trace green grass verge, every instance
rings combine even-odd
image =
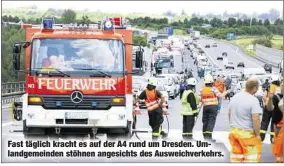
[[[230,41],[231,43],[235,44],[243,49],[247,55],[254,56],[256,54],[256,50],[255,49],[251,50],[248,49],[248,46],[251,45],[254,40],[261,38],[261,36],[238,36],[236,40]],[[272,40],[271,40],[273,44],[272,47],[272,48],[280,50],[283,45],[283,36],[278,35],[274,35]]]
[[[283,36],[277,35],[273,36],[273,39],[271,40],[273,44],[272,43],[272,47],[277,49],[282,50],[282,48],[281,48],[283,45]]]

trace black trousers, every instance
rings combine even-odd
[[[270,121],[272,121],[272,111],[269,111],[264,108],[263,110],[263,114],[261,124],[260,134],[262,141],[266,138],[265,137]],[[274,128],[273,124],[271,124],[270,129],[271,132],[274,132]],[[271,142],[272,140],[274,136],[275,135],[270,134],[270,136]]]
[[[193,133],[192,133],[194,126],[195,120],[195,116],[193,115],[184,115],[183,118],[183,131],[182,135],[183,139],[188,140],[192,139]]]
[[[183,95],[184,90],[180,90],[180,100],[182,97],[182,93]]]
[[[160,128],[164,120],[163,113],[163,111],[161,107],[160,107],[152,111],[150,111],[148,112],[149,118],[149,125],[151,126],[152,130],[152,138],[155,139],[159,138],[160,134]]]
[[[204,106],[203,109],[202,124],[203,122],[203,133],[204,139],[212,139],[212,135],[215,125],[218,112],[217,113],[218,107],[218,105],[211,105],[207,106]]]

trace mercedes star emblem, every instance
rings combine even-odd
[[[71,101],[76,104],[81,103],[83,99],[83,94],[79,91],[75,91],[71,93]]]

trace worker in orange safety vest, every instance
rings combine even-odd
[[[215,87],[213,85],[214,81],[213,77],[209,74],[204,77],[204,82],[205,86],[201,89],[200,94],[201,100],[203,107],[203,114],[202,118],[203,128],[203,135],[205,140],[212,142],[216,142],[212,137],[213,130],[215,126],[217,116],[218,112],[218,103],[219,105],[218,99],[221,98],[226,97],[224,96],[228,93],[227,92],[226,90],[223,94],[219,92],[219,90]]]
[[[167,137],[167,132],[166,134],[163,130],[162,132],[161,126],[164,120],[163,115],[163,114],[167,114],[166,104],[165,101],[164,97],[160,91],[156,90],[157,82],[157,80],[149,80],[146,90],[142,91],[138,98],[139,99],[141,100],[145,100],[145,102],[147,109],[149,117],[149,125],[151,126],[152,130],[152,140],[157,140],[160,136],[165,137]]]
[[[283,135],[284,131],[283,122],[283,114],[284,110],[283,106],[283,102],[284,88],[283,81],[282,79],[281,88],[281,93],[269,94],[268,96],[269,98],[267,104],[267,109],[268,111],[272,111],[272,124],[274,128],[274,132],[275,138],[273,143],[272,144],[272,152],[275,157],[275,162],[278,163],[283,163],[283,156],[284,158],[283,149]]]

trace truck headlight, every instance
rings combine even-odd
[[[42,105],[42,98],[38,96],[28,96],[28,105]]]
[[[115,97],[117,98],[112,98],[111,105],[114,106],[125,106],[125,98],[123,97]]]

